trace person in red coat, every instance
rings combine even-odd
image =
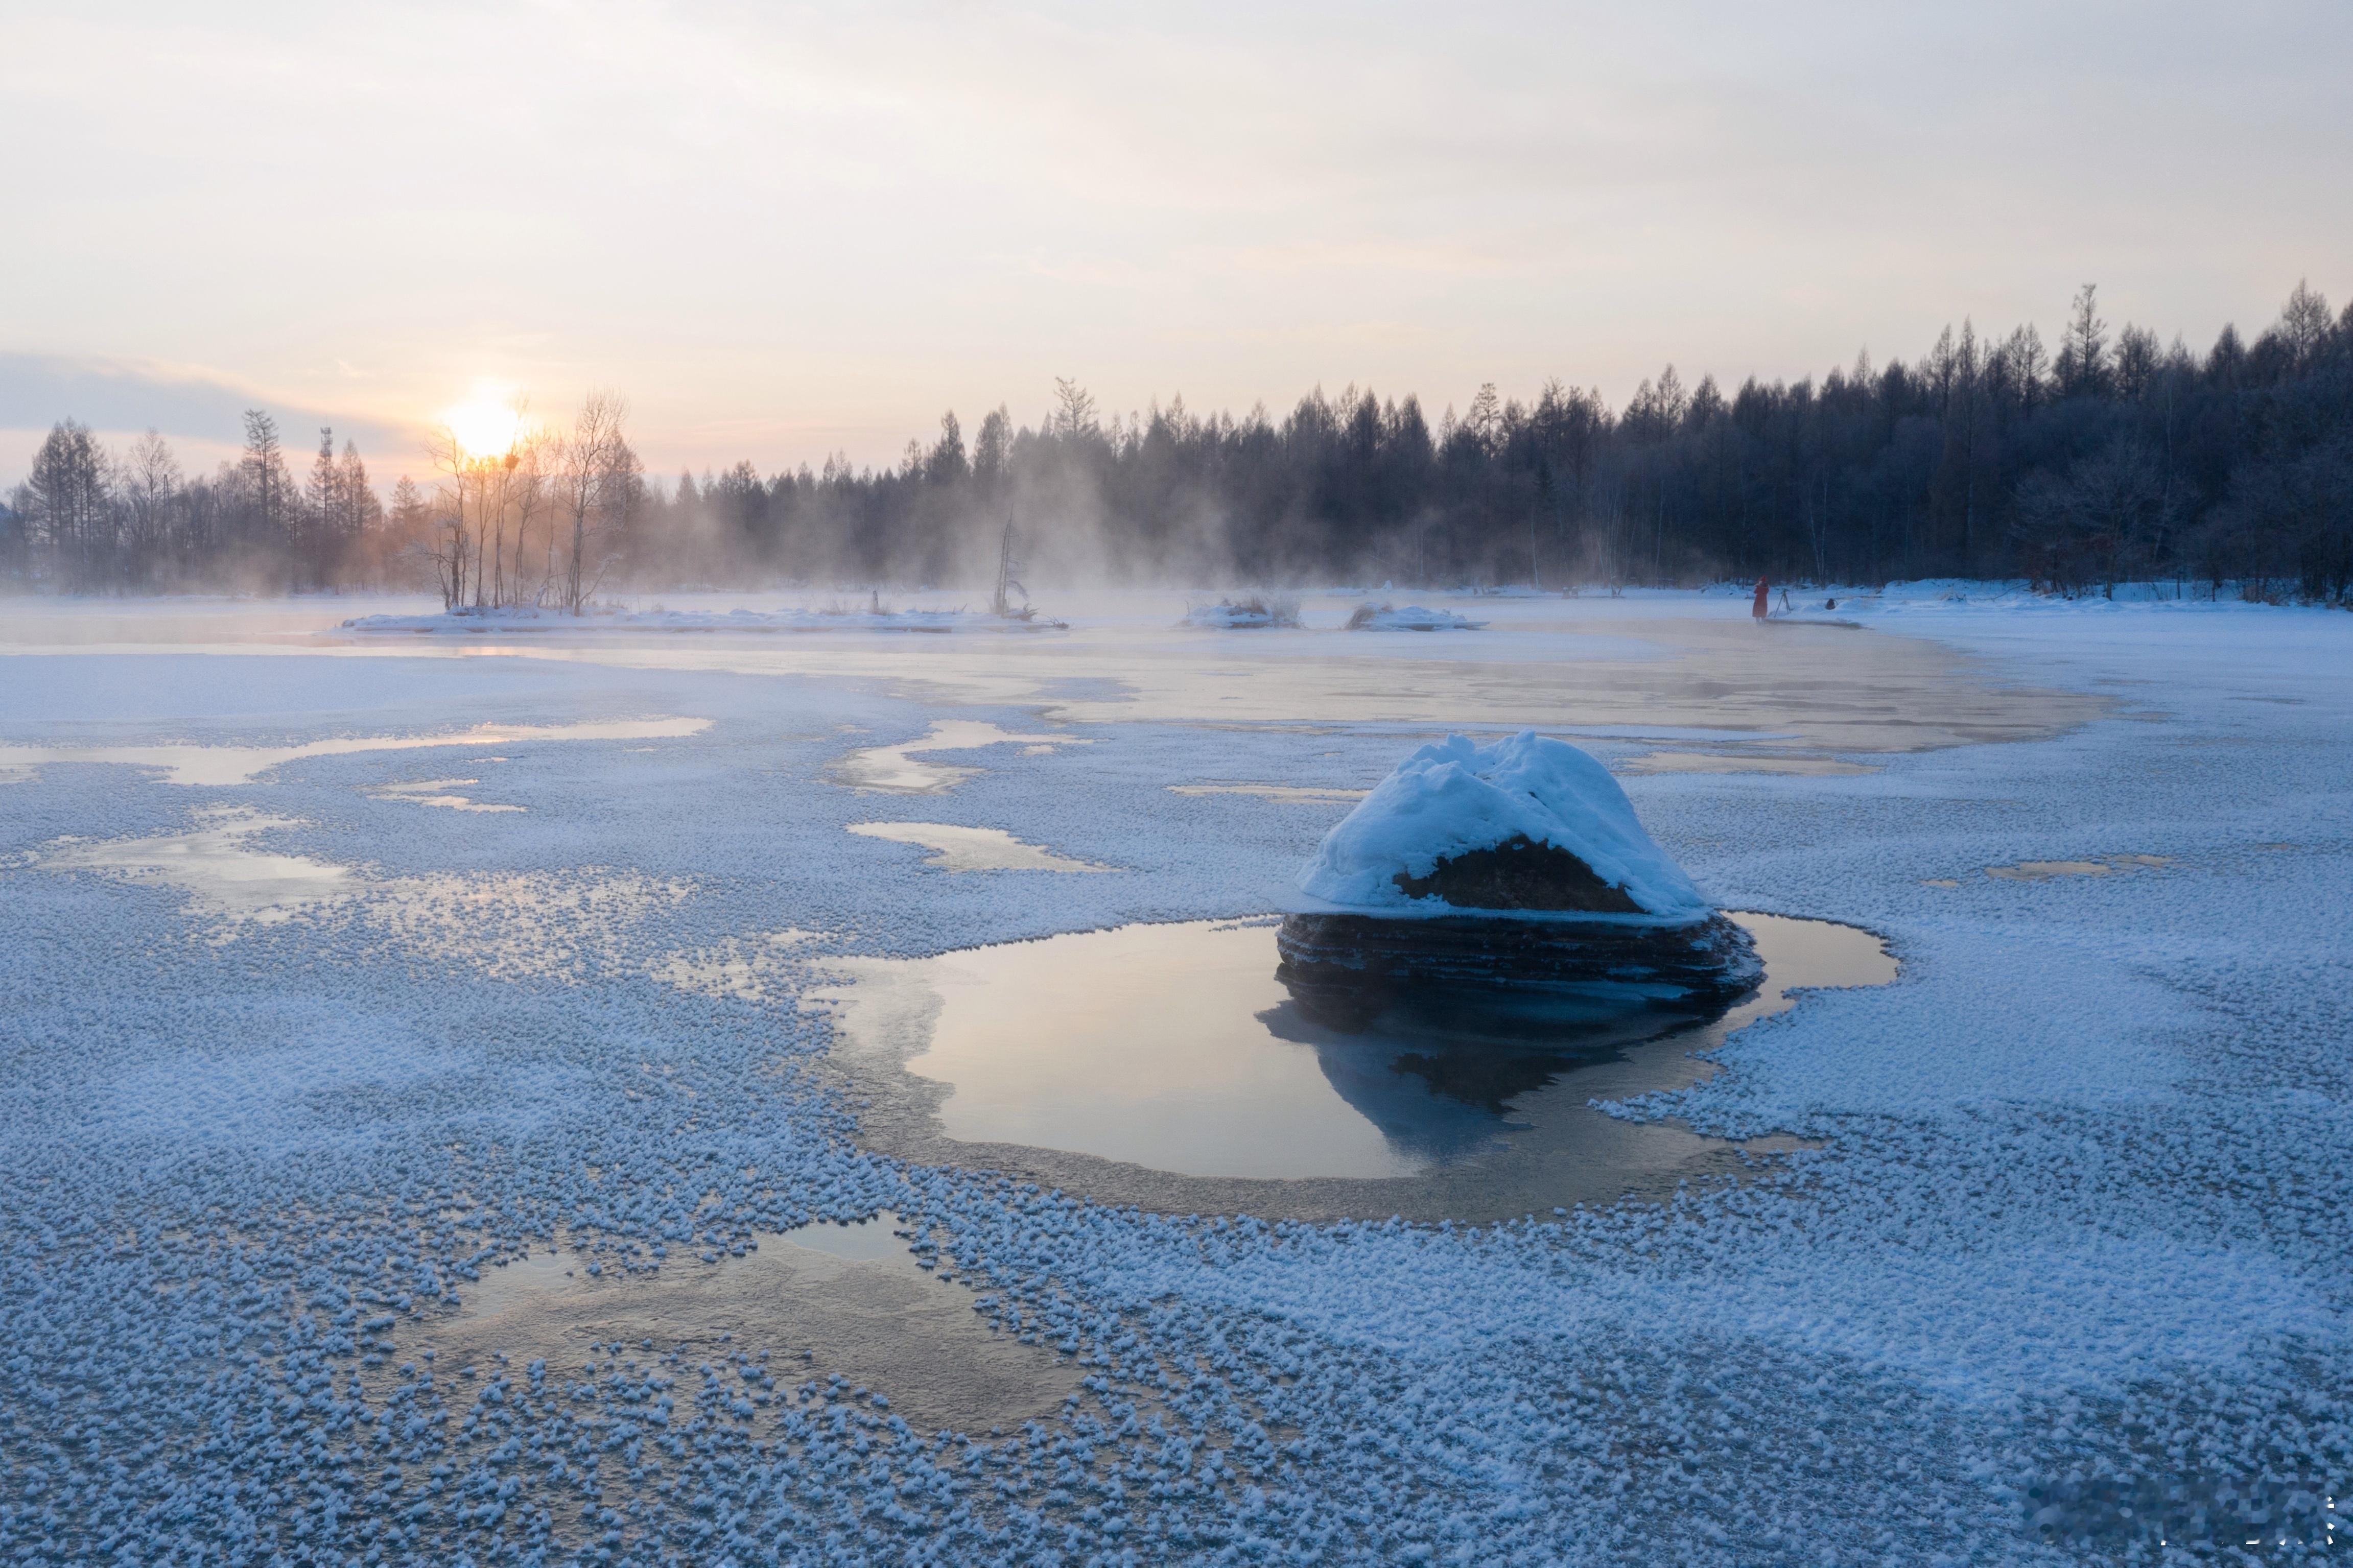
[[[1767,579],[1761,576],[1756,585],[1752,606],[1752,616],[1760,622],[1767,617],[1768,612],[1767,600],[1769,584]]]

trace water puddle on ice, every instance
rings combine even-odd
[[[2009,880],[2041,881],[2062,877],[2100,877],[2162,868],[2172,863],[2170,858],[2145,855],[2113,855],[2092,860],[2022,861],[2015,864],[1985,868],[1987,876]]]
[[[185,833],[100,841],[64,837],[43,847],[31,863],[47,871],[85,872],[186,894],[186,908],[215,943],[234,941],[246,930],[301,918],[343,921],[367,946],[395,949],[412,956],[460,962],[492,975],[579,980],[593,974],[645,972],[631,933],[648,916],[680,904],[691,891],[684,881],[590,867],[554,872],[435,873],[392,877],[259,847],[257,836],[308,825],[244,807],[208,806],[191,813],[195,826]],[[770,971],[771,955],[738,945],[727,952],[673,955],[654,967],[658,976],[687,989],[700,989],[705,963],[714,982],[728,979],[727,963],[740,963],[747,983]],[[787,933],[769,941],[789,941],[807,933]]]
[[[453,792],[458,789],[480,784],[479,778],[455,778],[405,782],[366,791],[372,798],[477,813],[522,812],[525,808],[517,805],[476,802],[470,797]]]
[[[236,785],[286,762],[306,757],[459,746],[501,745],[532,741],[671,738],[695,734],[711,726],[709,719],[670,718],[646,721],[596,721],[548,725],[480,725],[470,730],[432,736],[341,738],[276,747],[212,745],[191,742],[136,745],[34,746],[0,744],[0,773],[24,773],[47,763],[109,763],[162,769],[168,783],[187,785]]]
[[[846,830],[859,836],[928,848],[923,865],[953,872],[1010,870],[1039,870],[1071,873],[1105,872],[1112,868],[1063,857],[1041,847],[1020,841],[1006,830],[917,822],[851,824]]]
[[[831,770],[837,781],[860,792],[911,794],[942,793],[983,771],[976,767],[919,760],[932,752],[978,749],[1003,743],[1020,743],[1025,755],[1045,754],[1058,746],[1088,744],[1088,741],[1065,735],[1011,733],[986,721],[940,721],[914,740],[854,751],[836,763]]]
[[[1427,1013],[1395,1007],[1355,1033],[1317,1022],[1277,979],[1273,923],[1203,921],[1115,928],[913,960],[827,960],[852,981],[818,994],[840,1009],[838,1058],[874,1100],[866,1116],[868,1142],[907,1157],[1018,1170],[1109,1199],[1189,1210],[1480,1216],[1607,1196],[1704,1169],[1737,1168],[1735,1150],[1670,1124],[1620,1122],[1587,1105],[1695,1082],[1712,1068],[1693,1058],[1751,1022],[1793,1005],[1795,989],[1886,984],[1896,966],[1872,932],[1827,922],[1736,914],[1756,941],[1768,977],[1757,993],[1711,1023],[1626,1005],[1467,1016],[1452,996]]]
[[[1637,756],[1621,764],[1621,771],[1638,773],[1752,773],[1807,776],[1848,776],[1880,772],[1876,767],[1828,758],[1757,754],[1754,755],[1660,752]]]
[[[589,1255],[559,1249],[482,1270],[457,1310],[398,1331],[400,1356],[433,1350],[439,1372],[449,1372],[503,1354],[514,1367],[543,1357],[551,1381],[577,1381],[617,1342],[623,1357],[649,1365],[667,1354],[688,1351],[687,1360],[765,1353],[771,1385],[747,1384],[744,1397],[765,1412],[810,1377],[822,1385],[833,1375],[887,1396],[890,1409],[920,1429],[1005,1427],[1051,1412],[1078,1384],[1079,1369],[1051,1349],[1008,1334],[975,1311],[971,1289],[921,1268],[897,1216],[887,1212],[860,1225],[819,1223],[756,1237],[756,1247],[705,1263],[682,1247],[654,1269],[624,1270],[607,1263],[591,1275]]]
[[[303,826],[297,822],[243,808],[207,808],[195,813],[197,826],[184,834],[106,841],[58,840],[36,862],[47,869],[96,871],[136,882],[168,885],[187,892],[199,909],[232,919],[267,924],[285,921],[301,910],[339,899],[350,889],[346,868],[296,856],[272,853],[254,847],[249,840],[264,831]]]
[[[1247,795],[1279,803],[1322,805],[1350,805],[1364,798],[1370,791],[1358,789],[1248,783],[1203,783],[1167,786],[1171,793],[1191,796],[1227,795]]]

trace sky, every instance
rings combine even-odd
[[[2353,8],[2337,0],[2274,4],[1559,4],[839,5],[180,5],[11,0],[0,24],[0,485],[18,478],[50,420],[70,415],[111,434],[158,426],[198,468],[232,450],[244,406],[273,409],[298,453],[323,422],[357,439],[379,478],[424,469],[421,435],[450,405],[521,391],[536,418],[564,422],[586,388],[619,389],[652,468],[889,462],[955,408],[968,436],[989,407],[1034,423],[1069,376],[1111,410],[1286,408],[1312,386],[1418,394],[1433,415],[1488,383],[1525,398],[1555,375],[1619,404],[1665,363],[1730,384],[1920,353],[1946,322],[2055,327],[2078,285],[2097,280],[2107,315],[2204,345],[2226,321],[2260,328],[2301,277],[2341,306],[2353,289]]]

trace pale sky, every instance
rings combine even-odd
[[[1063,374],[1122,412],[1181,395],[1192,408],[1285,408],[1311,385],[1419,393],[1433,416],[1490,380],[1525,398],[1554,374],[1620,402],[1669,360],[1689,382],[1816,374],[1856,353],[1912,357],[1948,321],[2055,326],[2077,284],[2098,280],[2107,313],[2204,346],[2225,320],[2260,328],[2301,276],[2341,306],[2353,288],[2353,7],[2339,0],[2224,5],[2030,4],[1075,5],[177,5],[11,0],[0,24],[0,484],[16,479],[48,420],[70,414],[110,432],[158,425],[198,467],[227,449],[248,402],[278,411],[297,452],[324,418],[357,434],[380,480],[411,469],[422,426],[483,381],[527,388],[536,413],[565,417],[585,386],[622,389],[652,467],[890,460],[953,406],[969,432],[1000,401],[1031,423]]]

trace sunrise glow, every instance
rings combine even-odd
[[[469,400],[446,409],[440,416],[466,455],[474,458],[499,457],[512,448],[521,428],[522,415],[521,398],[511,389],[486,383],[478,384]]]

